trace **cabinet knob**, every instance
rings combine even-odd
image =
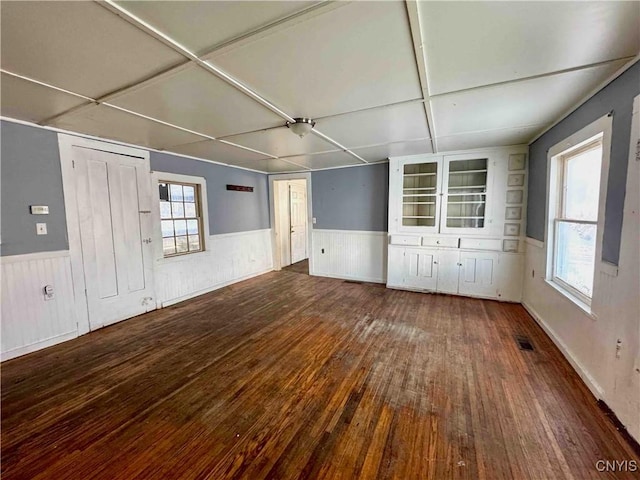
[[[432,261],[434,262],[432,263],[437,265],[439,263],[436,261]]]

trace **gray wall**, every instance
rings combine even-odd
[[[313,216],[318,220],[314,228],[321,229],[376,231],[387,231],[388,213],[388,163],[319,171],[312,172],[312,190]]]
[[[1,143],[0,171],[1,215],[2,243],[0,247],[0,255],[5,256],[47,251],[68,250],[68,242],[57,134],[52,131],[10,122],[2,121],[0,125]],[[268,186],[267,175],[162,153],[151,152],[151,170],[206,177],[207,185],[210,234],[221,234],[269,228]],[[29,205],[49,205],[50,215],[30,215]],[[254,186],[254,193],[227,191],[226,184]],[[36,222],[47,222],[48,235],[36,236]]]
[[[602,259],[617,265],[619,258],[627,168],[628,161],[633,98],[640,93],[640,62],[636,62],[633,66],[536,141],[530,147],[530,167],[528,189],[527,236],[543,241],[546,221],[545,216],[547,152],[551,147],[602,116],[613,110],[613,122],[612,141],[605,212],[605,218]]]
[[[47,251],[68,250],[68,243],[57,134],[53,132],[25,125],[2,121],[0,125],[0,161],[1,223],[2,243],[0,247],[0,255],[5,256]],[[30,215],[30,205],[49,205],[49,215]],[[47,224],[48,235],[36,235],[36,222],[43,222]]]
[[[270,228],[268,194],[268,184],[267,175],[197,160],[156,152],[151,152],[151,170],[204,177],[207,184],[208,207],[210,234],[222,234]],[[253,192],[226,191],[226,184],[249,186],[255,187]]]

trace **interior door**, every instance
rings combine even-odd
[[[79,223],[89,320],[91,330],[152,310],[156,308],[152,274],[150,171],[148,161],[144,159],[80,147],[74,147],[73,164],[75,175]]]
[[[290,222],[291,263],[295,263],[303,260],[307,258],[307,212],[306,189],[306,184],[298,183],[289,183]]]

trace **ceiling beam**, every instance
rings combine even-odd
[[[423,46],[423,42],[420,24],[420,19],[418,5],[415,0],[406,0],[405,2],[413,45],[415,58],[424,102],[424,106],[431,142],[432,150],[435,154],[438,150],[435,123],[432,106],[431,106],[426,63]]]

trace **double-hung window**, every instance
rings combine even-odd
[[[159,189],[163,257],[168,257],[203,251],[204,247],[201,198],[200,185],[169,181],[160,181],[158,185]]]
[[[555,212],[553,219],[553,236],[552,281],[585,303],[590,305],[593,291],[598,223],[599,200],[603,154],[603,135],[599,134],[578,145],[561,153],[556,158],[557,186]]]

